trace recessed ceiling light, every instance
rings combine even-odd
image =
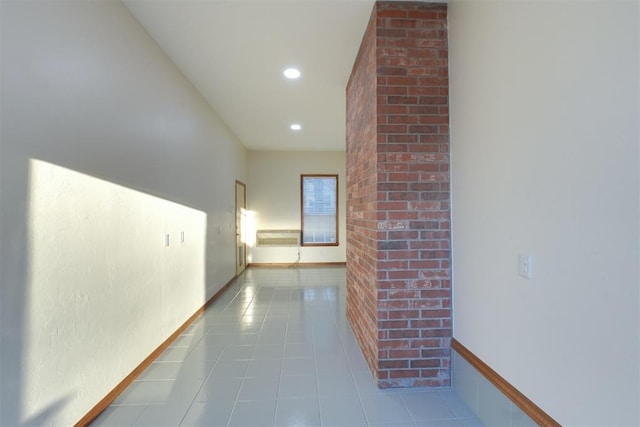
[[[290,129],[296,131],[301,130],[302,126],[299,124],[291,124],[290,127]]]
[[[289,78],[290,79],[296,79],[300,77],[301,75],[301,73],[299,69],[295,68],[287,68],[284,72],[285,77]]]

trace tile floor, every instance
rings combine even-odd
[[[452,389],[377,389],[346,320],[345,267],[298,268],[256,268],[248,270],[215,302],[129,387],[96,420],[91,426],[364,426],[409,427],[424,426],[483,426]]]

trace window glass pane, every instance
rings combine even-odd
[[[338,194],[337,179],[337,175],[325,176],[302,175],[302,245],[335,245],[338,243],[337,229],[337,200]]]

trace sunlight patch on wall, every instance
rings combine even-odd
[[[242,218],[241,237],[241,241],[246,244],[250,246],[255,246],[256,240],[256,231],[255,216],[255,212],[242,208],[241,211]]]
[[[30,159],[30,176],[28,228],[29,277],[25,312],[25,344],[22,371],[24,390],[22,417],[25,421],[39,419],[58,403],[77,392],[88,397],[82,401],[97,402],[185,321],[205,301],[205,275],[206,213],[138,191],[43,161]],[[80,416],[90,408],[74,408]]]

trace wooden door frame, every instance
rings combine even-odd
[[[238,180],[235,180],[234,196],[235,202],[235,206],[236,238],[234,243],[235,259],[235,272],[236,276],[240,275],[246,268],[247,264],[247,246],[246,242],[241,242],[241,245],[238,244],[241,231],[247,232],[241,229],[241,210],[243,207],[246,211],[246,201],[247,195],[246,188],[246,184]],[[238,202],[238,190],[239,186],[243,188],[244,199],[240,205]],[[242,264],[239,263],[239,249],[242,245],[242,253],[244,258]]]

